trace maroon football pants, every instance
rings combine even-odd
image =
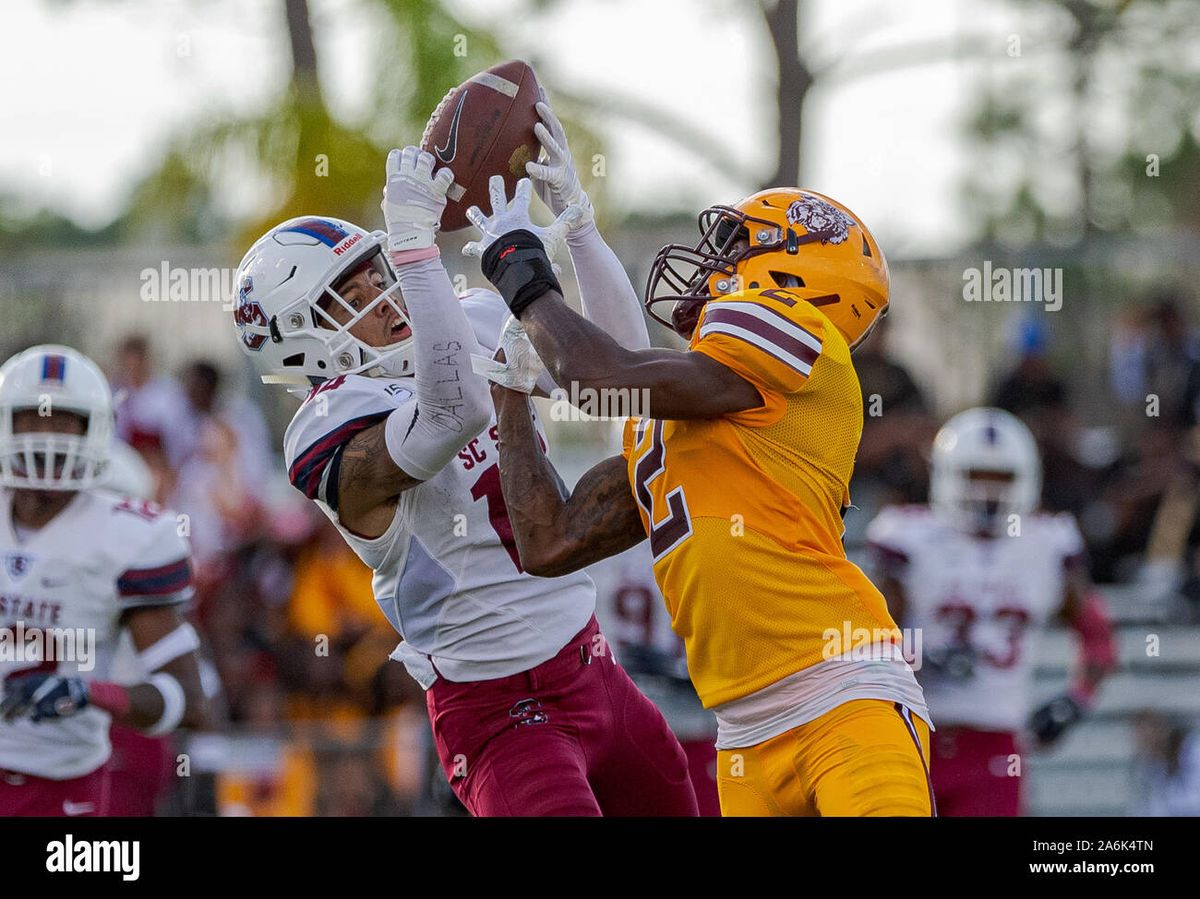
[[[440,677],[425,694],[439,760],[456,795],[474,816],[696,816],[697,804],[684,751],[657,708],[638,689],[616,661],[594,618],[555,657],[523,673],[495,680],[455,683]]]
[[[110,773],[107,763],[91,773],[78,778],[58,781],[27,774],[0,769],[0,817],[95,817],[107,815],[110,790]]]
[[[151,737],[131,728],[114,724],[109,728],[113,754],[108,764],[111,780],[107,814],[113,817],[151,817],[155,815],[158,804],[167,791],[172,781],[174,765],[174,752],[171,736]]]
[[[931,735],[931,753],[930,774],[939,817],[979,816],[1015,817],[1021,814],[1021,778],[1013,774],[1013,759],[1019,755],[1014,733],[982,731],[963,727],[943,726]]]

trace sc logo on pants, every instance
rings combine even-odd
[[[526,698],[516,703],[510,710],[509,714],[514,720],[514,726],[520,726],[541,724],[548,722],[548,716],[545,712],[541,711],[542,703],[538,698]]]

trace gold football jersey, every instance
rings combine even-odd
[[[831,629],[840,636],[860,628],[894,630],[883,596],[844,552],[842,515],[850,500],[848,487],[863,422],[861,391],[846,341],[819,308],[783,289],[745,291],[710,301],[703,310],[689,347],[727,366],[758,388],[764,403],[756,408],[709,420],[628,420],[623,438],[630,479],[650,541],[656,577],[676,631],[685,642],[690,675],[706,708],[737,699],[849,648],[829,639]]]

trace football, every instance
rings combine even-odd
[[[491,175],[503,175],[509,196],[517,181],[525,175],[525,163],[536,159],[540,149],[533,127],[539,121],[535,106],[540,98],[540,90],[534,70],[526,62],[515,60],[500,64],[475,75],[448,93],[434,111],[423,133],[421,147],[435,156],[439,168],[449,166],[454,175],[441,225],[442,231],[455,231],[467,227],[466,211],[474,205],[489,213],[488,181]]]

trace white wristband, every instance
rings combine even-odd
[[[147,682],[158,689],[163,698],[164,710],[158,721],[150,727],[143,730],[145,734],[152,736],[160,736],[174,731],[182,720],[186,707],[186,697],[183,688],[175,677],[165,672],[156,672],[149,677]]]
[[[200,647],[200,639],[194,627],[189,622],[183,622],[174,630],[138,654],[138,658],[145,671],[155,671],[177,658]]]

